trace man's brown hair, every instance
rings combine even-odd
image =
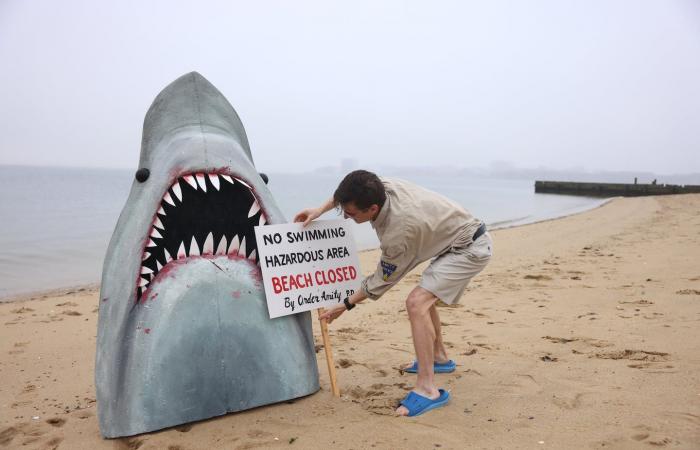
[[[356,170],[346,175],[339,185],[333,196],[334,204],[336,207],[352,202],[358,209],[365,210],[374,204],[378,205],[381,209],[386,200],[386,192],[383,184],[376,174],[365,170]]]

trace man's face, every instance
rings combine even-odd
[[[344,217],[353,219],[357,224],[366,222],[375,218],[379,211],[379,206],[375,204],[366,209],[361,209],[357,208],[353,201],[348,203],[341,205]]]

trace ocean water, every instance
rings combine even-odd
[[[126,201],[133,179],[133,171],[123,170],[0,166],[0,299],[24,293],[99,282],[105,252],[119,215]],[[493,229],[538,221],[583,211],[600,205],[604,200],[591,198],[534,193],[534,180],[510,180],[429,176],[406,176],[405,178],[447,196],[463,205],[474,215],[482,219]],[[300,209],[318,205],[331,196],[342,176],[338,175],[308,174],[277,174],[271,173],[269,186],[283,212],[290,221]],[[360,250],[379,246],[370,224],[354,225],[355,239]],[[338,214],[331,210],[323,219],[338,219]]]

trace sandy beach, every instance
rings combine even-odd
[[[342,398],[331,396],[323,351],[317,352],[322,390],[304,398],[129,438],[104,441],[99,433],[93,379],[98,292],[94,286],[57,295],[39,295],[0,305],[0,448],[82,449],[121,448],[137,449],[292,448],[314,449],[481,448],[700,448],[700,195],[690,195],[615,199],[601,207],[574,216],[493,232],[496,253],[489,267],[475,279],[458,306],[440,308],[446,342],[458,367],[454,374],[437,375],[439,385],[451,391],[451,404],[416,418],[394,417],[395,404],[411,389],[415,377],[397,369],[414,358],[404,298],[419,281],[421,266],[377,302],[369,301],[341,317],[330,328]],[[361,254],[362,271],[372,272],[380,253],[372,251]],[[321,342],[318,324],[314,321],[316,341]]]

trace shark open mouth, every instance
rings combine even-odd
[[[164,195],[150,230],[149,239],[143,251],[139,277],[136,285],[138,302],[167,265],[192,257],[221,256],[247,258],[254,264],[258,263],[257,248],[254,226],[266,224],[268,219],[264,211],[249,184],[237,177],[220,173],[193,173],[180,176]]]

